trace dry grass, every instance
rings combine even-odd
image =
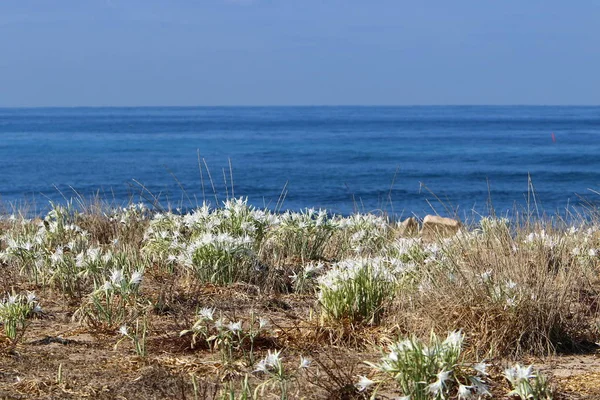
[[[493,231],[478,237],[466,236],[458,238],[451,243],[440,243],[445,255],[440,264],[433,264],[424,273],[428,289],[404,291],[397,302],[397,314],[408,331],[425,332],[433,330],[440,332],[461,329],[468,333],[472,349],[481,356],[518,356],[524,354],[550,354],[556,351],[574,351],[579,346],[594,339],[596,332],[593,322],[597,314],[596,304],[598,300],[597,259],[582,259],[572,256],[572,249],[579,238],[569,238],[551,248],[541,241],[523,243],[520,239],[528,233],[518,229],[513,232]]]

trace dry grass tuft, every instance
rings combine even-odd
[[[467,234],[453,240],[439,243],[443,256],[437,261],[427,265],[421,273],[420,286],[404,290],[396,303],[397,316],[407,331],[425,334],[433,330],[443,332],[460,329],[467,333],[471,349],[480,356],[517,356],[525,354],[549,354],[559,351],[574,351],[580,344],[593,339],[593,322],[597,313],[598,288],[594,281],[598,271],[595,258],[573,256],[572,248],[585,239],[577,234],[572,235],[556,232],[540,236],[522,228],[512,230],[502,227],[476,235]],[[534,232],[545,232],[539,226]],[[595,246],[588,238],[588,246]],[[547,226],[545,231],[550,231],[551,227]]]

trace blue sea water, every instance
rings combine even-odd
[[[0,109],[0,197],[5,203],[26,202],[42,210],[50,199],[56,201],[79,194],[89,196],[97,191],[114,204],[157,198],[164,205],[187,207],[201,203],[204,198],[216,202],[203,160],[208,164],[219,202],[230,196],[247,196],[252,204],[274,208],[285,187],[286,194],[283,209],[322,207],[340,213],[381,209],[396,214],[429,213],[433,207],[442,214],[448,214],[437,198],[460,214],[474,210],[485,215],[490,198],[497,212],[527,206],[529,178],[534,186],[539,209],[549,212],[600,199],[593,191],[600,191],[600,107],[490,106],[420,107],[239,107],[149,108],[64,108]],[[230,163],[234,180],[231,186]]]

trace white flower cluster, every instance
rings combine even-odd
[[[150,214],[150,211],[147,206],[143,203],[135,203],[119,209],[115,209],[110,212],[104,215],[109,218],[110,221],[115,221],[123,225],[130,225],[134,223],[148,219]]]
[[[381,216],[370,214],[361,214],[357,213],[344,218],[345,217],[339,217],[337,225],[340,229],[363,230],[387,232],[389,229],[389,223],[387,219]]]
[[[414,265],[405,263],[398,259],[391,259],[379,257],[373,258],[360,258],[343,260],[332,265],[328,271],[318,279],[321,288],[334,291],[337,290],[347,282],[354,281],[367,270],[372,280],[377,280],[389,282],[394,282],[398,275],[406,273],[412,269]]]
[[[355,254],[359,255],[377,251],[384,245],[390,231],[390,226],[388,222],[385,218],[371,214],[355,214],[345,218],[339,217],[335,219],[336,227],[346,233],[348,236],[349,245]]]
[[[512,367],[505,369],[504,376],[509,382],[513,390],[507,395],[524,399],[548,399],[552,398],[552,389],[548,383],[546,378],[538,372],[534,372],[532,365],[525,367],[517,363]]]
[[[487,235],[498,234],[502,234],[509,233],[510,221],[506,218],[486,217],[482,217],[479,223],[480,227],[479,231],[483,234]]]
[[[532,232],[526,237],[525,242],[531,244],[540,244],[546,248],[553,249],[562,244],[563,244],[563,238],[557,235],[553,235],[547,234],[543,229],[538,232]]]
[[[133,291],[137,290],[142,281],[143,276],[143,272],[139,271],[132,271],[127,277],[122,269],[113,269],[110,274],[109,279],[105,280],[103,284],[100,286],[99,290],[106,291],[117,291],[123,294],[127,294]]]
[[[31,292],[26,295],[18,294],[7,294],[6,298],[0,301],[0,322],[3,326],[6,337],[15,343],[26,328],[26,320],[34,315],[42,313],[38,300],[34,293]]]
[[[227,320],[221,316],[216,318],[214,308],[204,307],[198,311],[198,318],[190,329],[187,329],[180,332],[180,336],[192,335],[192,348],[200,337],[210,346],[215,347],[220,347],[223,351],[223,345],[232,349],[240,346],[246,341],[253,342],[256,337],[269,331],[271,327],[270,321],[262,317],[256,318],[255,314],[251,313],[250,319],[246,322],[242,320],[233,321]]]
[[[295,290],[298,292],[303,292],[306,287],[314,284],[317,278],[325,269],[325,265],[321,262],[316,263],[312,262],[302,266],[301,271],[294,271],[292,275],[289,276],[295,286]]]
[[[415,338],[403,340],[392,344],[379,363],[366,363],[387,377],[398,381],[404,393],[406,400],[412,397],[419,398],[425,398],[428,394],[435,398],[448,398],[453,387],[459,399],[480,399],[491,395],[485,379],[488,375],[486,371],[488,364],[480,363],[473,365],[465,365],[460,362],[461,352],[465,336],[459,331],[455,331],[448,334],[447,338],[441,342],[433,333],[428,346]],[[356,386],[362,392],[378,382],[362,376]],[[473,373],[465,374],[470,369]]]
[[[286,228],[302,228],[306,229],[326,226],[333,227],[337,226],[336,222],[332,219],[328,218],[328,214],[326,210],[309,208],[301,212],[295,212],[287,211],[279,216],[279,221],[282,226]]]
[[[504,309],[513,309],[518,305],[524,296],[524,288],[520,287],[517,283],[511,280],[496,281],[492,270],[488,270],[479,275],[479,282],[484,285],[490,298],[495,302],[504,305]]]
[[[438,262],[443,262],[446,258],[444,248],[450,244],[443,241],[441,244],[435,242],[433,243],[425,243],[419,238],[398,238],[387,244],[384,253],[391,257],[399,259],[405,262],[410,262],[428,264]]]
[[[268,211],[258,210],[247,204],[247,199],[233,199],[225,202],[222,209],[213,209],[206,203],[189,214],[179,215],[168,213],[156,214],[152,220],[144,235],[144,251],[156,260],[164,261],[170,264],[178,263],[189,267],[194,264],[194,256],[199,249],[211,247],[214,251],[238,255],[242,252],[249,254],[261,241],[267,229],[278,224],[278,218]]]
[[[398,259],[378,258],[361,258],[344,260],[334,264],[325,274],[318,278],[319,291],[318,298],[325,316],[338,320],[345,319],[370,321],[368,323],[376,323],[384,310],[384,306],[391,298],[397,287],[398,280],[405,274],[413,268],[412,264],[408,264]]]
[[[16,306],[25,306],[29,313],[38,314],[42,313],[42,309],[39,303],[37,296],[32,291],[26,294],[28,295],[16,294],[7,294],[5,298],[0,302],[0,321],[2,321],[6,315],[12,311],[10,310]]]

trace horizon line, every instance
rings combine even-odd
[[[426,107],[600,107],[600,104],[520,104],[516,103],[514,104],[373,104],[369,105],[353,104],[295,104],[273,105],[266,104],[262,105],[163,105],[58,105],[8,106],[0,105],[0,109],[74,109],[97,108],[113,109],[120,108],[354,108],[382,108],[386,107],[393,108]]]

